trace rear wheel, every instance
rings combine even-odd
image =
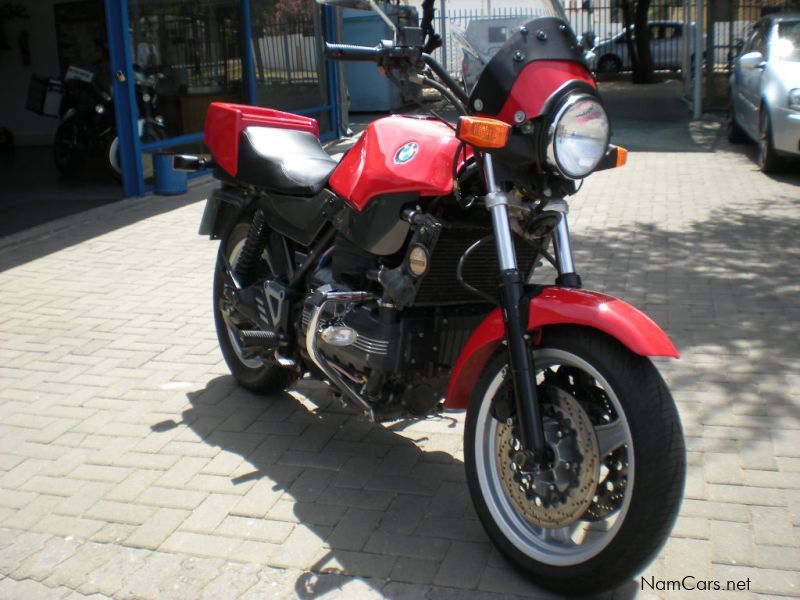
[[[516,418],[501,420],[502,405],[513,406],[512,383],[508,374],[506,351],[498,354],[485,370],[468,409],[465,436],[465,463],[471,496],[485,529],[500,551],[525,575],[551,590],[574,594],[610,588],[633,576],[650,561],[667,537],[676,517],[684,485],[685,451],[680,422],[669,391],[650,361],[633,353],[613,339],[592,330],[574,327],[547,331],[534,355],[550,464],[535,472],[520,469],[517,454],[521,447]]]
[[[252,328],[252,324],[239,320],[231,309],[231,303],[224,290],[224,273],[218,259],[215,270],[213,296],[214,316],[218,341],[224,358],[232,374],[241,385],[251,390],[269,394],[279,393],[287,388],[297,377],[297,371],[280,365],[274,357],[252,356],[245,356],[238,338],[238,329]],[[247,221],[236,225],[228,236],[220,243],[219,252],[224,254],[234,269],[245,244],[250,225]],[[258,266],[261,273],[269,269],[262,257]]]

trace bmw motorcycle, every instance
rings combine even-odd
[[[591,172],[624,165],[626,151],[609,143],[610,125],[592,77],[558,0],[534,0],[541,15],[514,29],[503,48],[485,65],[472,90],[465,92],[429,54],[440,43],[432,28],[433,0],[425,0],[421,27],[404,27],[374,47],[327,44],[329,59],[376,62],[390,80],[411,82],[438,90],[460,115],[453,123],[430,117],[392,115],[372,122],[338,164],[320,147],[316,120],[270,109],[219,103],[209,106],[204,139],[212,158],[176,156],[175,166],[186,170],[212,167],[221,184],[208,201],[199,232],[221,240],[213,285],[213,307],[220,348],[233,375],[246,389],[278,394],[309,371],[329,384],[333,392],[374,422],[422,416],[440,409],[466,409],[464,453],[468,485],[477,513],[491,540],[514,565],[541,586],[566,594],[603,591],[633,576],[649,562],[669,534],[680,504],[685,476],[685,447],[675,403],[649,357],[679,355],[667,335],[646,315],[621,300],[582,288],[571,253],[567,200]],[[534,283],[534,268],[546,262],[558,273],[552,286]],[[328,4],[380,10],[372,0],[327,0]]]
[[[71,66],[64,79],[64,92],[59,110],[60,122],[56,130],[53,143],[54,164],[63,175],[72,176],[79,172],[88,158],[93,155],[102,155],[108,172],[120,182],[122,174],[119,155],[119,140],[117,134],[113,99],[107,86],[98,85],[91,71]],[[156,115],[158,74],[145,75],[136,71],[136,95],[139,114],[138,127],[140,139],[144,142],[158,141],[167,137],[163,116]],[[146,176],[152,173],[151,159],[149,155],[144,166]]]

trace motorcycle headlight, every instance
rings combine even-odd
[[[548,137],[547,160],[560,174],[572,179],[578,179],[586,176],[595,169],[605,154],[609,143],[610,129],[609,121],[605,111],[597,98],[584,94],[570,96],[560,107],[550,128]]]

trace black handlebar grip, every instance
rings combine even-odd
[[[377,61],[383,54],[383,49],[379,47],[369,47],[346,44],[337,44],[325,43],[325,50],[326,57],[335,60],[362,61]]]

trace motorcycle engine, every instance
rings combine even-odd
[[[385,419],[427,413],[442,400],[450,372],[470,334],[486,314],[485,306],[468,305],[463,307],[419,306],[399,310],[390,304],[375,300],[362,303],[355,302],[327,305],[320,316],[315,337],[316,350],[333,370],[366,401],[375,406],[377,414]],[[342,256],[336,256],[337,247],[330,259],[315,272],[312,279],[317,289],[349,292],[369,284],[366,271],[375,265],[375,257],[360,256],[348,246]],[[298,339],[306,340],[309,325],[318,306],[315,292],[305,298],[297,324]]]

